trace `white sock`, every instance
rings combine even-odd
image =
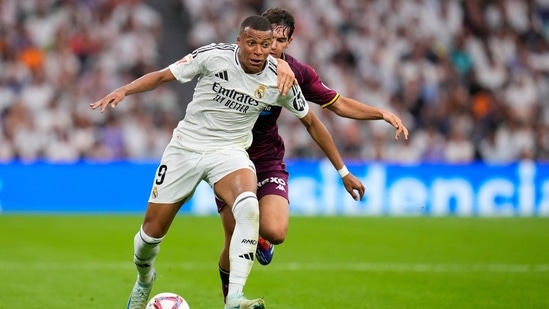
[[[254,260],[257,244],[259,224],[259,209],[257,197],[253,192],[243,192],[236,199],[232,209],[236,223],[234,231],[231,239],[229,251],[230,266],[229,289],[228,296],[237,293],[241,293],[252,268]]]
[[[154,261],[159,252],[160,248],[159,246],[163,238],[154,238],[147,235],[143,230],[142,225],[140,229],[134,238],[134,262],[136,266],[138,273],[138,278],[139,282],[146,284],[151,282],[153,278],[153,267]]]

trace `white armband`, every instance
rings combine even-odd
[[[345,165],[340,169],[336,171],[339,173],[339,174],[341,178],[345,177],[346,176],[350,173],[347,167]]]

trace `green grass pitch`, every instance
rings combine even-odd
[[[312,217],[292,217],[287,241],[276,248],[274,261],[268,267],[255,263],[245,291],[248,297],[264,296],[269,309],[304,308],[549,308],[549,218],[464,218]],[[0,214],[0,309],[23,309],[124,308],[136,275],[132,261],[134,235],[143,219],[137,215],[26,215]],[[187,299],[192,309],[223,308],[217,265],[217,261],[222,243],[222,228],[218,217],[177,216],[162,246],[155,265],[159,275],[152,294],[168,291],[177,292]]]

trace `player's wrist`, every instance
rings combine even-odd
[[[347,167],[345,165],[340,169],[336,171],[339,173],[339,174],[341,178],[345,177],[346,176],[350,173]]]

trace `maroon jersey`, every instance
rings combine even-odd
[[[279,134],[278,129],[277,120],[280,115],[282,107],[274,106],[269,106],[261,113],[252,130],[253,136],[253,141],[248,151],[250,158],[254,163],[258,173],[273,170],[277,170],[286,169],[282,161],[284,156],[285,150],[283,139]],[[318,74],[309,66],[300,62],[289,55],[283,54],[283,59],[287,62],[294,73],[303,93],[307,101],[326,107],[332,104],[339,98],[339,94],[335,91],[325,86],[322,82]]]

